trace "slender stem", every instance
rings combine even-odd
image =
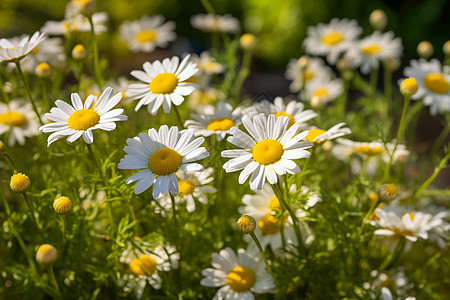
[[[62,227],[63,243],[65,244],[67,243],[66,236],[66,216],[64,215],[61,216],[62,220]]]
[[[450,158],[450,150],[449,150],[446,155],[441,161],[437,167],[434,170],[433,174],[419,187],[413,195],[412,198],[413,203],[422,193],[434,180],[440,172],[443,169],[447,162]]]
[[[23,192],[22,194],[28,207],[30,214],[32,220],[34,224],[38,230],[42,238],[42,233],[41,228],[40,228],[34,215],[34,210],[29,200],[26,192]]]
[[[14,160],[5,152],[7,151],[4,151],[0,153],[5,157],[7,162],[11,168],[12,170],[16,170],[17,168],[15,166]]]
[[[248,75],[250,70],[249,70],[252,54],[250,50],[244,50],[242,64],[239,72],[236,78],[234,86],[234,90],[237,94],[236,95],[236,99],[238,99],[241,92],[241,89],[244,82]]]
[[[381,204],[381,199],[377,199],[377,200],[369,210],[366,214],[362,220],[360,229],[358,233],[358,241],[359,239],[359,238],[362,234],[364,230],[366,224],[366,220],[370,218],[370,217],[374,212],[377,207]]]
[[[387,269],[391,268],[396,262],[400,256],[404,248],[405,244],[405,238],[401,237],[400,238],[399,242],[398,242],[393,254],[387,257],[387,258],[380,267],[380,270],[378,271],[382,272]]]
[[[97,83],[99,85],[100,89],[103,87],[103,78],[102,78],[99,66],[99,59],[98,50],[97,39],[94,28],[94,24],[92,19],[92,15],[88,17],[91,27],[91,34],[93,51],[94,61],[94,70]]]
[[[171,201],[173,215],[173,219],[177,230],[179,229],[178,220],[177,221],[176,210],[176,205],[175,200],[173,195],[169,192],[170,197]]]
[[[433,145],[430,152],[434,154],[437,150],[439,148],[450,133],[450,124],[448,123],[447,122],[445,126],[438,137],[433,144]]]
[[[15,63],[20,77],[24,86],[28,97],[36,114],[41,125],[43,125],[39,112],[31,92],[29,88],[28,84],[20,66],[20,62],[16,61]]]
[[[390,154],[389,162],[384,171],[382,182],[385,182],[389,177],[390,170],[393,160],[393,158],[399,142],[403,135],[403,131],[404,123],[408,106],[410,101],[410,97],[409,96],[405,96],[404,100],[404,104],[401,118],[397,133],[397,135],[395,143],[394,148]]]
[[[387,104],[388,106],[391,102],[392,90],[392,69],[388,67],[384,67],[384,96]]]
[[[310,161],[311,160],[315,150],[315,146],[317,145],[314,145],[311,149],[311,154],[309,158],[306,158],[306,159],[302,167],[299,180],[298,182],[298,186],[301,188],[303,181],[303,180],[305,177],[305,171],[309,165]]]
[[[51,282],[55,289],[57,298],[60,299],[62,299],[62,295],[54,273],[53,266],[49,264],[48,269],[49,278]]]
[[[173,105],[173,109],[176,115],[176,117],[179,123],[180,127],[180,128],[184,129],[185,128],[181,118],[180,114],[178,110],[178,107],[175,105]]]
[[[253,231],[252,233],[251,231],[250,235],[255,243],[261,255],[266,266],[267,270],[274,280],[276,281],[276,277],[274,275],[270,265],[263,249],[261,244],[260,244],[259,240]]]
[[[372,91],[372,95],[376,95],[375,94],[377,90],[377,88],[378,76],[379,68],[374,68],[371,70],[370,79],[370,84]]]
[[[0,72],[0,89],[3,96],[5,102],[8,104],[10,100],[10,98],[8,94],[4,89],[4,85],[3,78],[2,74]]]
[[[215,11],[213,7],[209,1],[207,0],[201,0],[201,2],[206,11],[210,14],[215,15]]]
[[[97,161],[93,151],[92,148],[91,144],[86,143],[86,145],[88,149],[91,159],[95,165],[97,169],[98,170],[102,180],[106,188],[107,183],[102,170],[100,167],[100,166]]]

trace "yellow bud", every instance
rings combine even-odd
[[[303,56],[299,58],[297,62],[298,66],[303,69],[307,67],[309,62],[309,58],[307,56]]]
[[[49,244],[44,244],[39,247],[39,248],[36,254],[36,261],[41,264],[44,265],[50,265],[54,263],[57,258],[57,252],[56,248]]]
[[[418,90],[418,86],[417,82],[415,78],[409,77],[401,82],[400,87],[400,91],[402,94],[402,95],[410,97],[415,94]]]
[[[386,27],[388,20],[386,14],[383,10],[379,9],[376,9],[370,14],[369,21],[371,25],[375,30],[379,30],[382,31]]]
[[[379,188],[378,193],[381,200],[381,201],[386,202],[391,202],[396,198],[397,194],[397,189],[395,185],[393,184],[384,184]]]
[[[77,44],[73,49],[72,52],[72,57],[76,60],[81,60],[85,58],[87,54],[85,47],[81,44]]]
[[[449,40],[445,42],[443,46],[443,52],[445,56],[450,56],[450,40]]]
[[[253,50],[256,44],[256,38],[253,34],[247,33],[246,33],[242,35],[240,39],[240,44],[242,48],[246,50]]]
[[[0,151],[3,151],[4,149],[4,144],[2,140],[0,140]]]
[[[245,234],[249,234],[253,232],[255,230],[256,226],[256,222],[254,218],[248,215],[243,215],[243,216],[239,218],[237,222],[237,226],[240,231]]]
[[[51,75],[51,70],[50,66],[46,63],[41,63],[35,68],[35,72],[36,76],[40,77],[41,78],[45,78]]]
[[[18,193],[22,193],[26,191],[29,188],[30,184],[30,179],[24,174],[15,172],[12,176],[10,182],[10,186],[11,190]]]
[[[62,196],[53,201],[53,206],[54,210],[59,214],[63,215],[71,211],[72,207],[72,203],[70,199],[68,197]]]
[[[72,0],[72,2],[81,14],[83,14],[89,16],[93,14],[95,12],[97,8],[97,4],[95,0]]]
[[[344,58],[340,58],[337,63],[336,66],[338,70],[342,72],[343,71],[350,69],[350,63],[348,59]]]
[[[417,52],[420,57],[426,59],[430,58],[433,55],[434,51],[433,45],[429,42],[427,41],[423,41],[419,43],[417,47]]]

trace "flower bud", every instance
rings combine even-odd
[[[12,83],[8,81],[6,81],[5,83],[4,81],[3,89],[6,93],[11,94],[13,92],[14,88]]]
[[[309,58],[307,56],[303,56],[299,58],[297,62],[298,66],[303,69],[307,67],[309,62]]]
[[[350,69],[350,61],[348,59],[344,58],[340,58],[337,62],[336,65],[337,69],[342,72]]]
[[[255,230],[256,226],[256,222],[254,218],[248,215],[244,215],[240,217],[237,222],[237,226],[240,231],[245,234],[249,234],[253,232]]]
[[[393,184],[385,184],[381,186],[378,191],[378,194],[382,202],[391,202],[396,199],[397,193],[397,189],[395,185]]]
[[[448,57],[449,55],[450,57],[450,40],[448,40],[448,41],[444,43],[443,47],[443,51],[444,55]]]
[[[35,74],[40,78],[45,78],[51,75],[51,70],[50,66],[46,63],[40,63],[35,69]]]
[[[420,57],[426,59],[430,58],[433,55],[434,51],[433,45],[429,42],[427,41],[423,41],[419,43],[417,47],[417,52]]]
[[[83,14],[87,16],[91,16],[96,10],[97,8],[97,4],[95,0],[72,0],[72,2],[81,14]]]
[[[82,44],[78,44],[73,48],[72,53],[72,57],[76,60],[80,60],[84,59],[87,55],[87,53],[85,48]]]
[[[383,10],[379,9],[376,9],[370,14],[369,21],[371,25],[375,30],[379,30],[382,31],[386,27],[388,20],[386,14]]]
[[[18,193],[22,193],[26,191],[29,188],[30,184],[30,180],[25,174],[19,173],[15,172],[12,176],[10,182],[10,186],[11,190]]]
[[[4,148],[4,144],[2,140],[0,140],[0,151],[3,151],[5,147]]]
[[[400,87],[400,91],[402,94],[403,95],[409,97],[413,96],[418,90],[418,86],[417,82],[415,78],[409,77],[401,82]]]
[[[53,207],[55,211],[56,212],[61,215],[62,215],[66,214],[72,210],[72,203],[70,199],[67,197],[63,196],[58,198],[53,202]]]
[[[322,145],[322,149],[327,152],[330,152],[332,150],[333,146],[333,142],[332,142],[329,140],[325,141]]]
[[[39,248],[36,254],[36,260],[39,264],[46,265],[50,265],[54,263],[57,258],[57,252],[56,248],[49,244],[44,244],[39,247]]]
[[[253,34],[247,33],[246,33],[242,35],[240,39],[240,44],[243,49],[248,50],[253,50],[256,44],[256,38]]]

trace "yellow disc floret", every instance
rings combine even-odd
[[[36,256],[36,261],[41,264],[44,265],[50,265],[54,263],[57,258],[57,251],[55,247],[49,244],[42,244],[37,251]]]
[[[313,93],[313,97],[321,98],[325,98],[328,94],[328,89],[325,87],[319,87],[315,89]]]
[[[254,231],[256,227],[256,223],[255,219],[251,216],[247,215],[243,215],[243,216],[239,218],[237,222],[237,226],[240,231],[245,234],[249,234],[253,232]]]
[[[434,93],[439,94],[444,94],[448,92],[450,88],[449,82],[447,81],[441,73],[430,73],[425,76],[424,80],[424,84],[427,89]]]
[[[237,292],[242,292],[250,290],[254,285],[256,281],[256,277],[253,271],[246,267],[240,266],[236,266],[238,267],[233,268],[229,274],[228,272],[227,279],[227,283],[229,287],[233,290]]]
[[[63,196],[58,198],[53,202],[53,207],[55,211],[59,214],[63,215],[71,211],[72,207],[72,203],[70,199],[67,197]]]
[[[155,94],[169,94],[173,92],[177,86],[178,82],[178,77],[171,73],[162,73],[160,74],[159,74],[153,78],[149,85],[150,87],[150,91]]]
[[[418,84],[415,78],[409,77],[401,82],[400,86],[400,90],[403,95],[406,96],[411,96],[415,94],[418,90]]]
[[[236,124],[232,119],[224,117],[220,117],[220,118],[213,119],[213,120],[209,122],[206,128],[207,130],[218,131],[226,131],[233,127]]]
[[[263,235],[270,235],[279,233],[281,230],[281,225],[286,223],[287,221],[287,217],[284,217],[283,220],[276,218],[272,213],[274,212],[270,211],[272,212],[267,213],[264,217],[259,220],[258,225]]]
[[[180,180],[178,181],[179,191],[178,196],[183,196],[192,194],[194,191],[196,186],[194,182],[192,181],[184,180]]]
[[[382,49],[382,47],[380,45],[376,44],[370,44],[361,48],[361,51],[365,54],[369,56],[375,55],[375,54],[379,53]]]
[[[69,116],[68,121],[68,125],[71,129],[83,131],[93,127],[98,124],[100,120],[100,116],[95,110],[91,109],[81,109],[74,112]]]
[[[182,161],[182,158],[180,154],[174,150],[169,148],[163,148],[158,150],[157,150],[149,157],[148,164],[150,169],[154,174],[162,176],[170,174],[176,172],[180,166]]]
[[[146,43],[151,42],[155,40],[157,34],[155,30],[144,30],[135,34],[135,38],[138,42],[142,43]]]
[[[18,112],[14,111],[9,111],[11,112],[7,112],[0,114],[0,124],[3,124],[18,127],[23,127],[27,125],[28,121],[24,115]]]
[[[157,265],[157,263],[155,259],[148,255],[142,255],[138,258],[133,259],[129,266],[131,272],[132,272],[137,275],[146,275],[148,276],[154,273],[156,269]]]
[[[364,154],[368,156],[375,156],[383,153],[384,151],[384,149],[383,149],[378,146],[371,147],[368,145],[362,145],[364,146],[359,146],[355,147],[355,151],[359,153]]]
[[[289,117],[289,121],[287,129],[288,128],[290,128],[294,123],[295,125],[295,120],[293,116],[292,115],[285,112],[276,112],[275,114],[275,118],[278,119],[280,117],[287,117],[285,116]]]
[[[262,165],[270,165],[280,161],[284,151],[283,147],[281,143],[275,140],[271,139],[266,139],[257,143],[254,147],[252,151],[253,159],[258,163]]]
[[[326,33],[323,37],[322,35],[321,41],[323,44],[330,45],[335,45],[339,43],[344,39],[343,35],[339,32],[331,32],[327,34]]]
[[[312,142],[314,142],[314,138],[315,139],[319,136],[326,132],[325,130],[319,129],[311,129],[310,128],[309,133],[306,137],[306,140]],[[316,141],[315,143],[317,143]]]
[[[12,175],[10,182],[10,186],[11,190],[15,192],[22,193],[26,191],[30,185],[30,179],[25,174],[19,173],[14,173],[16,174]]]

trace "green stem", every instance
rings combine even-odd
[[[381,204],[381,199],[378,199],[374,204],[369,210],[366,214],[362,220],[360,229],[358,233],[358,241],[359,239],[359,238],[362,234],[364,230],[366,224],[366,220],[370,218],[370,217],[374,212],[377,207]]]
[[[184,129],[185,128],[181,118],[180,114],[178,110],[178,107],[175,105],[173,105],[173,109],[176,115],[176,117],[179,123],[181,129]]]
[[[438,148],[439,148],[450,133],[450,124],[446,123],[445,127],[443,129],[438,137],[433,144],[433,145],[430,152],[432,153],[432,154],[436,152]]]
[[[377,89],[377,85],[378,79],[379,68],[374,68],[371,70],[370,79],[370,84],[372,92],[372,96],[376,94]]]
[[[440,172],[443,169],[447,162],[450,158],[450,149],[445,156],[434,170],[433,174],[419,187],[413,195],[412,198],[413,203],[422,193],[434,180]]]
[[[66,236],[66,216],[64,215],[61,216],[62,220],[62,227],[63,243],[65,244],[67,243]]]
[[[272,277],[275,280],[273,281],[277,281],[275,276],[274,275],[270,265],[263,249],[261,244],[260,244],[259,240],[253,231],[252,233],[251,231],[250,235],[255,243],[261,255],[266,266],[268,272]]]
[[[387,106],[388,105],[391,103],[392,89],[392,69],[387,67],[384,67],[384,95],[386,102]]]
[[[405,238],[401,237],[400,238],[400,239],[393,254],[387,257],[387,258],[380,267],[380,273],[387,269],[390,269],[396,262],[400,256],[404,248],[405,244]]]
[[[169,194],[171,201],[172,210],[173,214],[173,218],[175,226],[177,231],[179,230],[179,227],[177,218],[176,209],[176,205],[175,200],[173,195],[169,192]]]
[[[59,299],[63,299],[62,296],[61,292],[54,273],[53,266],[49,264],[48,269],[49,278],[51,282],[55,289],[57,298]]]
[[[99,61],[98,48],[97,39],[94,28],[94,24],[92,19],[92,15],[88,17],[91,27],[91,34],[93,51],[94,61],[94,71],[97,83],[99,86],[101,90],[103,86],[103,78],[102,78],[99,66]]]
[[[41,237],[43,236],[42,233],[41,228],[40,228],[34,215],[34,210],[32,206],[30,201],[29,200],[26,192],[23,192],[22,194],[28,207],[30,214],[32,220],[34,224],[38,230]]]
[[[393,161],[393,158],[399,142],[403,135],[404,123],[408,106],[410,101],[410,97],[409,96],[405,96],[404,100],[404,104],[401,118],[397,133],[395,144],[393,149],[391,153],[390,154],[389,162],[384,171],[382,182],[384,182],[389,179],[389,175],[391,166]]]
[[[41,119],[41,117],[38,111],[38,109],[35,102],[25,77],[22,71],[20,64],[20,62],[16,61],[15,64],[18,71],[20,77],[24,86],[28,97],[36,114],[41,125],[44,125]]]
[[[206,11],[210,14],[215,15],[215,11],[213,7],[209,1],[207,0],[201,0],[201,2]]]
[[[12,157],[9,156],[6,152],[6,151],[0,153],[5,157],[7,162],[11,168],[12,170],[16,170],[17,169],[13,160]]]
[[[238,99],[240,95],[243,84],[249,73],[250,69],[249,69],[251,61],[252,53],[248,50],[244,50],[242,64],[239,72],[236,78],[234,86],[234,90],[236,93],[236,99]]]
[[[8,104],[10,100],[10,98],[8,94],[4,89],[4,86],[3,77],[0,71],[0,89],[4,99],[4,101]]]
[[[415,114],[419,112],[422,108],[422,101],[415,101],[417,102],[413,105],[411,107],[408,111],[404,122],[404,128],[408,128],[411,121]]]
[[[97,161],[93,151],[92,148],[91,144],[85,143],[87,147],[92,161],[99,172],[101,178],[106,188],[107,184],[107,183],[102,170],[100,167],[100,166]]]

